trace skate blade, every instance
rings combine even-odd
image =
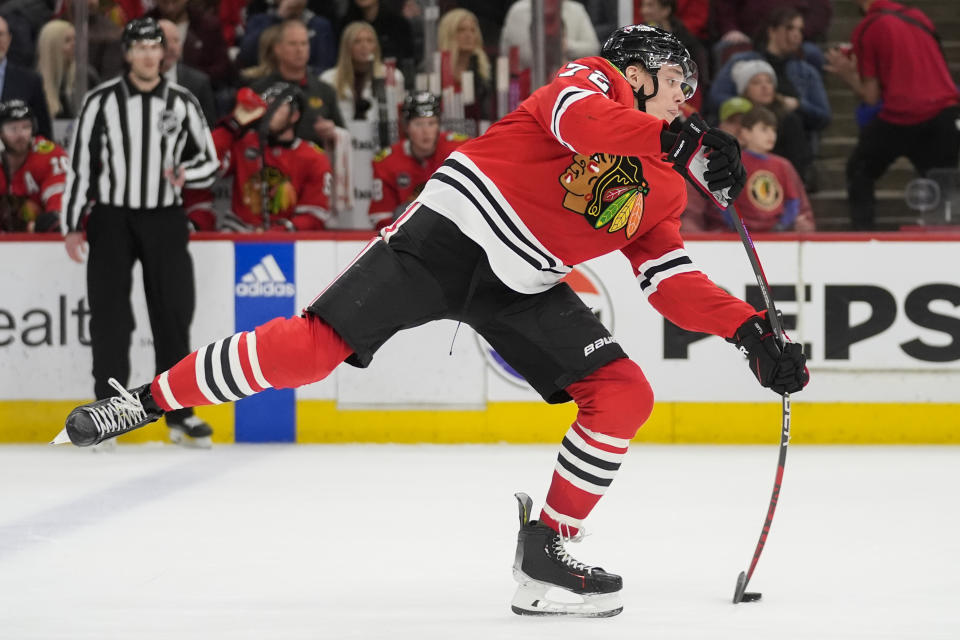
[[[70,444],[71,441],[67,433],[66,428],[63,428],[58,434],[49,444],[54,445],[66,444]]]
[[[560,616],[594,618],[612,617],[622,612],[622,603],[619,592],[600,594],[576,594],[562,588],[528,579],[519,585],[511,603],[511,610],[517,615],[542,616]],[[579,599],[579,602],[566,602],[549,597],[548,591],[558,592],[570,600]]]
[[[193,438],[178,429],[171,429],[169,435],[170,439],[173,444],[187,448],[202,449],[208,449],[212,448],[212,438],[208,436],[197,438]]]

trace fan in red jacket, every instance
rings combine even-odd
[[[37,128],[35,117],[30,107],[23,100],[10,100],[0,104],[0,140],[3,144],[2,159],[3,171],[0,180],[0,231],[41,232],[58,230],[62,194],[64,189],[67,166],[66,153],[59,145],[35,133]]]
[[[268,219],[270,228],[294,231],[305,230],[323,230],[329,217],[329,202],[332,179],[331,165],[325,154],[317,145],[295,137],[294,129],[303,111],[303,97],[297,88],[284,82],[270,87],[259,96],[248,89],[241,89],[234,113],[213,130],[212,134],[221,164],[221,175],[233,177],[231,208],[234,215],[246,227],[263,228]],[[210,192],[193,192],[187,204],[191,220],[199,230],[212,229],[214,222]],[[267,110],[272,111],[262,154],[260,134],[261,118]],[[267,218],[262,215],[266,202]]]
[[[562,441],[544,506],[535,520],[530,497],[517,493],[521,523],[512,572],[519,584],[511,606],[517,614],[604,617],[620,613],[621,576],[575,560],[565,546],[581,534],[582,523],[614,480],[636,432],[653,411],[653,393],[646,377],[587,305],[561,280],[580,262],[618,250],[629,260],[641,294],[660,312],[682,328],[719,335],[735,343],[760,383],[780,394],[801,390],[808,379],[800,344],[779,344],[766,317],[711,282],[687,253],[677,229],[686,199],[684,176],[725,207],[746,182],[736,138],[693,119],[667,130],[696,86],[696,70],[687,50],[670,32],[634,24],[616,31],[603,46],[603,55],[567,63],[552,80],[484,134],[454,151],[398,220],[382,231],[298,317],[277,319],[203,347],[145,385],[129,392],[126,404],[112,409],[105,401],[79,407],[67,418],[66,434],[74,444],[88,445],[143,425],[180,406],[234,401],[271,387],[292,388],[322,379],[343,361],[363,368],[396,332],[442,318],[467,323],[549,403],[576,401],[579,412]],[[496,530],[479,511],[456,525]],[[548,595],[557,589],[567,592],[562,599]]]
[[[440,166],[450,153],[467,140],[467,136],[440,131],[440,99],[426,90],[407,95],[402,108],[403,117],[406,124],[406,138],[381,151],[373,161],[373,194],[369,215],[372,225],[377,229],[381,229],[397,218],[422,190],[428,179]]]

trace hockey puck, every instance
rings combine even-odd
[[[752,602],[760,600],[762,596],[762,594],[758,592],[746,592],[747,580],[745,572],[741,572],[738,577],[733,599],[733,603],[737,604],[741,602]]]

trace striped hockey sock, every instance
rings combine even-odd
[[[236,401],[269,388],[293,388],[323,379],[352,352],[331,327],[315,316],[287,318],[278,318],[258,327],[255,331],[241,332],[205,346],[187,356],[173,367],[157,376],[151,385],[152,398],[165,411],[189,407]]]
[[[587,429],[578,422],[574,422],[563,439],[547,497],[541,513],[540,520],[564,536],[573,537],[579,532],[583,521],[606,491],[611,484],[629,447],[629,440],[610,436]]]

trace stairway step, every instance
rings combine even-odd
[[[845,231],[851,228],[845,190],[824,190],[810,196],[818,231]],[[917,224],[920,214],[906,206],[902,191],[881,189],[876,192],[876,207],[875,211],[877,227],[881,230],[896,230],[902,226]]]
[[[818,157],[819,159],[836,158],[848,158],[857,142],[857,137],[848,135],[832,135],[821,137]]]
[[[846,186],[846,177],[845,173],[847,160],[847,156],[822,158],[816,161],[818,176],[818,185],[821,190],[844,190]],[[918,176],[911,164],[906,160],[900,157],[891,167],[877,182],[877,189],[882,190],[895,190],[902,193],[908,183]]]

